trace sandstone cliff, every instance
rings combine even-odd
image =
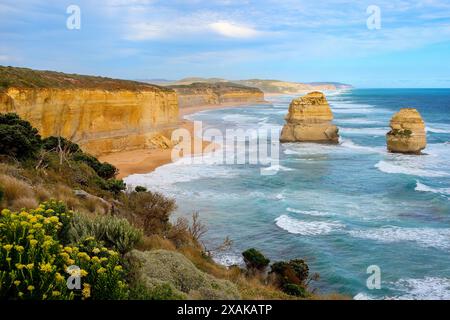
[[[419,112],[416,109],[406,108],[401,110],[396,114],[394,115],[390,122],[391,130],[387,135],[387,147],[390,152],[401,153],[420,154],[421,151],[426,148],[427,141],[426,140],[426,133],[425,124]]]
[[[178,105],[176,93],[170,89],[136,82],[96,77],[73,75],[45,71],[37,71],[19,68],[10,68],[0,67],[0,112],[15,112],[28,121],[39,130],[42,136],[61,135],[80,144],[84,150],[97,156],[103,154],[119,151],[158,146],[160,134],[178,122]]]
[[[338,128],[332,124],[333,115],[325,96],[320,92],[312,92],[304,96],[293,100],[290,105],[288,114],[285,119],[287,123],[282,130],[280,138],[280,142],[325,142],[336,143],[339,141]]]
[[[227,82],[220,82],[216,83],[195,83],[187,85],[174,85],[169,87],[177,92],[178,96],[178,100],[180,108],[208,105],[217,105],[234,103],[235,104],[260,103],[265,102],[264,98],[264,94],[260,89],[235,84]]]

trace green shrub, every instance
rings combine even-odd
[[[300,297],[305,298],[309,295],[308,294],[305,288],[299,285],[290,283],[291,284],[288,284],[284,285],[283,290],[285,293],[290,295]]]
[[[99,241],[103,242],[107,247],[112,248],[124,254],[132,250],[142,239],[142,231],[135,228],[125,219],[121,219],[116,217],[106,216],[99,216],[92,218],[81,214],[77,214],[73,216],[69,238],[70,241],[76,243],[86,238],[92,237]]]
[[[112,165],[108,163],[102,163],[96,158],[95,157],[88,154],[82,153],[77,153],[73,155],[73,160],[83,162],[90,166],[101,178],[106,179],[110,179],[116,176],[118,172],[118,169]]]
[[[253,248],[252,248],[243,252],[242,254],[246,265],[249,270],[255,270],[264,271],[265,268],[269,265],[270,261],[270,260],[265,257],[262,253],[257,250]]]
[[[77,152],[81,152],[81,150],[78,144],[74,143],[71,141],[62,137],[59,137],[51,136],[42,140],[42,145],[45,150],[50,151],[58,151],[59,145],[60,142],[62,150],[72,154]]]
[[[167,292],[178,295],[196,299],[219,300],[239,299],[240,295],[236,285],[226,280],[218,279],[198,269],[193,263],[180,253],[171,251],[161,250],[148,251],[144,252],[134,250],[129,254],[141,262],[140,277],[139,282],[143,283],[150,292],[158,292],[167,294]]]
[[[135,188],[135,192],[147,192],[147,188],[140,186],[136,186]]]
[[[0,114],[0,154],[10,156],[22,160],[26,160],[34,157],[41,147],[41,139],[37,129],[33,128],[30,123],[21,119],[17,114],[11,113]]]
[[[166,283],[159,285],[157,285],[152,288],[147,288],[144,284],[140,283],[136,283],[136,285],[130,288],[129,299],[132,300],[182,300],[186,299],[186,296],[177,292],[172,286]]]
[[[120,263],[120,257],[117,252],[98,246],[94,239],[87,239],[78,245],[66,246],[59,238],[64,227],[71,219],[71,213],[62,211],[65,206],[54,201],[40,205],[36,210],[23,211],[19,213],[5,209],[0,212],[0,299],[50,299],[54,300],[79,298],[84,299],[121,299],[127,296],[127,285],[123,282],[124,272]],[[70,275],[80,276],[83,287],[78,290],[69,290],[66,283],[66,278]],[[79,266],[74,275],[66,266]]]
[[[307,293],[307,283],[309,276],[309,267],[304,260],[299,259],[295,259],[288,262],[277,262],[272,265],[270,273],[275,275],[278,286],[286,293],[292,295],[296,296],[305,297]]]
[[[124,181],[123,180],[109,179],[111,180],[107,180],[104,187],[104,190],[111,192],[117,195],[121,192],[126,190],[126,185]]]

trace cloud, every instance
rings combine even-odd
[[[253,28],[224,21],[220,22],[217,22],[209,24],[209,27],[215,32],[223,36],[233,38],[251,38],[259,36],[261,33]]]

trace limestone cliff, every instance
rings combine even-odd
[[[150,147],[155,145],[154,141],[159,139],[160,134],[178,122],[178,103],[176,93],[171,89],[128,81],[96,77],[73,75],[44,71],[36,71],[28,69],[1,67],[0,106],[0,112],[14,112],[28,121],[39,130],[42,136],[61,135],[80,144],[85,151],[98,155],[119,151]]]
[[[285,119],[287,123],[282,130],[280,138],[280,142],[325,142],[336,143],[339,141],[338,128],[332,124],[333,115],[329,105],[323,93],[319,92],[312,92],[304,96],[293,100],[289,107],[289,112]]]
[[[420,154],[421,151],[426,148],[426,143],[427,145],[425,124],[419,112],[415,109],[410,108],[400,109],[400,111],[392,117],[390,124],[391,130],[387,135],[387,147],[390,152],[401,153]]]
[[[180,108],[193,107],[191,106],[214,105],[229,104],[233,103],[237,104],[258,103],[265,102],[264,98],[264,94],[260,89],[235,84],[227,82],[219,82],[217,83],[195,83],[187,85],[176,85],[168,87],[177,92],[179,104]]]

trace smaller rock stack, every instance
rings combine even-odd
[[[422,150],[426,148],[427,141],[426,140],[426,133],[425,124],[419,112],[415,109],[409,108],[399,110],[401,111],[394,115],[390,123],[391,130],[387,135],[387,147],[389,151],[395,153],[416,154],[420,154]]]
[[[280,142],[317,142],[338,143],[339,139],[338,128],[332,123],[333,115],[329,105],[323,93],[319,92],[311,92],[304,96],[293,100],[290,105],[288,114],[285,119],[287,123],[283,128],[280,137]]]

